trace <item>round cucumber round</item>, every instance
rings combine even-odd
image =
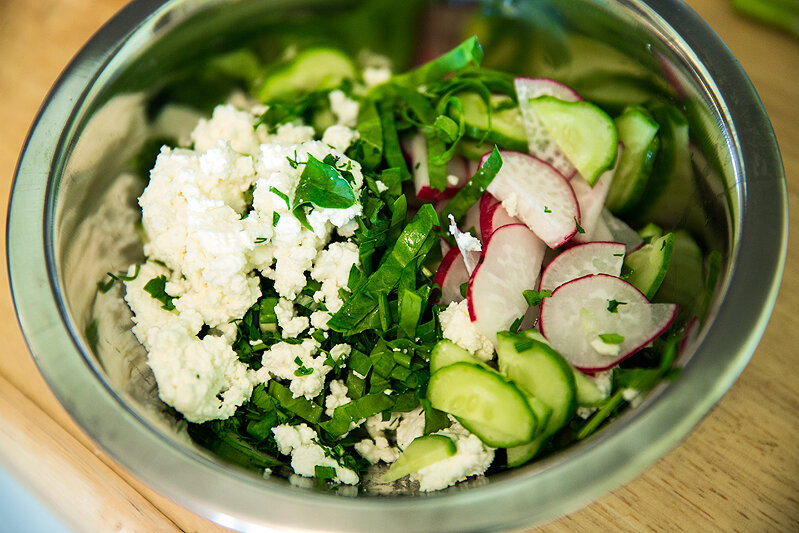
[[[526,398],[513,383],[509,382],[497,373],[476,364],[459,362],[444,367],[433,373],[428,384],[427,397],[433,407],[456,417],[463,426],[479,438],[485,444],[492,447],[511,447],[531,442],[538,424],[535,416]]]
[[[445,339],[438,342],[431,351],[429,363],[431,374],[444,367],[457,362],[466,362],[480,364],[480,361],[472,354],[460,346],[449,340]]]
[[[618,148],[618,134],[614,121],[599,107],[586,101],[566,101],[550,96],[541,96],[530,100],[530,106],[543,123],[548,133],[587,182],[592,186],[603,172],[612,167],[616,159]]]
[[[288,94],[296,92],[306,93],[316,90],[332,89],[339,86],[344,79],[354,79],[357,75],[356,67],[350,58],[342,52],[333,48],[322,47],[309,49],[299,53],[289,64],[268,76],[257,91],[260,101],[267,102]]]
[[[465,132],[468,137],[478,140],[483,140],[484,144],[491,145],[496,144],[502,148],[517,151],[527,152],[528,143],[524,127],[518,106],[512,104],[511,98],[505,95],[492,95],[491,100],[492,111],[489,118],[488,108],[478,93],[470,92],[463,92],[456,95],[463,107],[463,116],[466,128]]]

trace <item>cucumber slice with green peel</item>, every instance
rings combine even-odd
[[[551,416],[552,416],[553,409],[536,397],[527,395],[527,398],[531,408],[535,414],[538,420],[538,425],[540,430],[543,430],[547,425]]]
[[[528,462],[539,454],[548,440],[548,436],[540,435],[534,439],[529,443],[519,446],[506,449],[507,465],[509,467],[518,467]]]
[[[678,323],[686,321],[697,314],[696,310],[703,304],[705,291],[704,259],[702,250],[690,234],[684,230],[677,230],[674,234],[674,243],[669,267],[663,280],[660,289],[652,300],[658,302],[670,302],[678,304],[678,314],[676,319]]]
[[[658,131],[660,126],[644,108],[635,106],[626,109],[615,121],[619,137],[624,146],[617,169],[606,200],[606,205],[612,213],[622,213],[628,211],[635,206],[645,191],[659,147]]]
[[[495,143],[501,148],[518,151],[526,152],[528,146],[527,139],[519,108],[510,97],[503,95],[492,95],[490,100],[492,109],[490,116],[486,105],[481,96],[473,92],[463,92],[456,95],[463,107],[463,118],[466,126],[465,131],[466,136],[476,140],[482,140],[484,144],[491,146]]]
[[[266,102],[297,92],[306,93],[318,90],[332,89],[338,87],[343,80],[357,78],[357,71],[355,65],[347,55],[337,49],[321,47],[309,49],[299,53],[291,62],[284,67],[270,74],[257,90],[257,96],[261,101]]]
[[[587,182],[592,186],[603,172],[612,167],[616,159],[618,138],[617,129],[612,119],[601,109],[595,105],[585,101],[565,101],[549,96],[541,96],[530,100],[530,106],[542,121],[550,135]]]
[[[471,353],[453,342],[445,339],[438,342],[431,351],[429,363],[431,374],[444,367],[459,362],[464,362],[476,364],[481,364],[481,361]]]
[[[455,443],[448,437],[444,435],[433,434],[415,438],[407,447],[398,458],[382,476],[381,481],[386,483],[391,482],[455,455],[457,449]]]
[[[455,416],[464,427],[475,435],[485,444],[492,447],[510,447],[524,444],[531,441],[537,428],[537,420],[524,394],[513,384],[497,373],[475,364],[459,362],[442,368],[431,375],[427,390],[427,397],[432,407]]]
[[[607,395],[601,391],[594,381],[585,374],[577,369],[573,369],[575,379],[576,391],[576,401],[578,406],[585,407],[595,407],[602,404],[607,399]]]
[[[639,236],[643,239],[645,243],[653,242],[652,240],[663,236],[663,229],[659,226],[653,223],[649,223],[638,231]]]
[[[684,226],[683,222],[686,215],[694,208],[698,197],[694,176],[690,150],[689,124],[684,114],[677,107],[670,105],[657,105],[650,110],[660,126],[658,137],[660,145],[653,164],[651,174],[644,191],[635,207],[635,220],[655,223],[665,227]]]
[[[538,399],[553,411],[541,433],[545,435],[551,435],[563,427],[573,417],[576,407],[576,383],[571,365],[545,341],[538,340],[539,332],[514,334],[504,332],[497,335],[498,341],[497,351],[500,373],[507,377],[525,393]]]
[[[639,290],[651,301],[660,287],[666,275],[673,251],[675,238],[673,233],[667,233],[661,237],[655,238],[637,250],[627,255],[625,259],[625,265],[630,273],[626,280]]]

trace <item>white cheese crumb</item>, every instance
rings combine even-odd
[[[356,126],[360,106],[358,102],[349,98],[343,91],[337,89],[330,92],[329,95],[330,106],[331,110],[336,117],[339,124],[350,127]]]
[[[370,88],[384,83],[390,79],[392,74],[390,69],[386,67],[367,67],[363,69],[362,73],[365,84]]]
[[[336,124],[326,129],[322,137],[322,142],[330,146],[343,153],[358,137],[358,131],[351,128],[340,124]]]
[[[321,393],[324,387],[325,377],[332,368],[323,364],[327,356],[321,355],[314,357],[318,350],[319,344],[313,339],[307,338],[300,344],[291,344],[284,342],[276,343],[262,354],[262,366],[275,378],[290,380],[289,388],[295,398],[302,396],[308,399],[313,399]],[[310,373],[301,372],[299,376],[295,372],[303,368],[308,369]]]
[[[448,307],[440,312],[439,316],[443,336],[475,355],[484,362],[493,359],[494,349],[493,344],[486,336],[479,332],[472,322],[468,312],[467,301],[451,302]]]
[[[455,455],[421,469],[417,472],[411,474],[411,478],[420,482],[420,491],[432,491],[442,489],[464,480],[469,477],[483,474],[493,461],[494,457],[494,450],[486,446],[474,435],[469,432],[453,419],[451,426],[436,433],[451,438],[457,447]]]
[[[607,356],[615,357],[619,355],[621,348],[619,344],[607,343],[600,338],[601,337],[597,337],[590,342],[590,346],[598,353],[602,355]]]
[[[282,297],[274,308],[278,324],[281,329],[284,338],[295,338],[309,327],[309,317],[295,316],[294,303]]]
[[[515,193],[511,193],[501,202],[502,206],[510,217],[515,217],[518,213],[517,209],[518,199],[518,195]]]
[[[317,256],[311,271],[311,277],[322,284],[321,289],[313,297],[318,302],[323,300],[329,312],[334,313],[338,311],[344,303],[339,294],[339,290],[347,287],[351,268],[360,264],[357,244],[349,242],[336,242],[331,244]]]
[[[452,187],[456,187],[460,182],[460,178],[457,176],[453,174],[449,174],[446,178],[447,184]]]
[[[343,380],[331,380],[329,387],[329,392],[325,399],[325,412],[327,416],[332,417],[336,408],[351,402],[351,398],[347,396],[348,392],[348,388]]]
[[[380,180],[376,180],[375,182],[378,192],[381,193],[385,192],[389,188],[385,183]]]
[[[357,484],[359,480],[357,473],[340,465],[333,458],[326,455],[324,449],[316,443],[317,435],[315,431],[306,424],[304,423],[295,426],[291,426],[286,424],[280,425],[272,429],[278,449],[282,455],[291,455],[291,466],[295,473],[304,477],[315,477],[315,466],[333,467],[336,472],[333,481],[346,484]]]

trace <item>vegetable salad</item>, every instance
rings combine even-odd
[[[133,315],[133,332],[144,347],[162,399],[186,424],[190,438],[228,462],[332,490],[343,485],[405,484],[423,491],[442,489],[472,477],[524,464],[586,437],[665,378],[674,376],[673,362],[702,317],[714,284],[720,258],[703,254],[689,234],[648,224],[634,229],[618,216],[657,201],[666,162],[688,153],[673,134],[686,126],[679,109],[666,101],[630,106],[614,116],[556,80],[523,78],[481,66],[484,51],[474,36],[437,58],[407,72],[392,73],[389,60],[373,55],[356,58],[330,47],[305,48],[261,69],[257,82],[198,120],[190,137],[160,147],[141,199],[145,262],[100,284],[103,292],[119,280]],[[687,280],[698,288],[688,306],[683,289]]]

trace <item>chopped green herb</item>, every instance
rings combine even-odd
[[[597,335],[602,341],[603,343],[608,344],[614,344],[614,345],[623,343],[625,339],[624,336],[614,333],[605,333]]]
[[[544,213],[550,213],[552,212],[551,209],[548,208],[548,206],[544,206]]]
[[[618,313],[618,306],[620,305],[624,305],[628,304],[626,302],[618,301],[614,299],[610,299],[612,300],[608,300],[608,304],[607,309],[610,313]]]
[[[143,288],[148,293],[154,298],[162,303],[162,308],[168,311],[171,311],[175,309],[173,302],[173,297],[169,295],[165,292],[165,286],[167,282],[165,275],[161,275],[152,279],[145,284]]]
[[[577,233],[582,234],[586,233],[585,232],[585,231],[580,225],[576,217],[574,217],[575,225],[576,225]]]
[[[529,306],[534,307],[540,305],[544,298],[551,296],[553,290],[544,290],[540,291],[530,290],[525,290],[523,294]]]

